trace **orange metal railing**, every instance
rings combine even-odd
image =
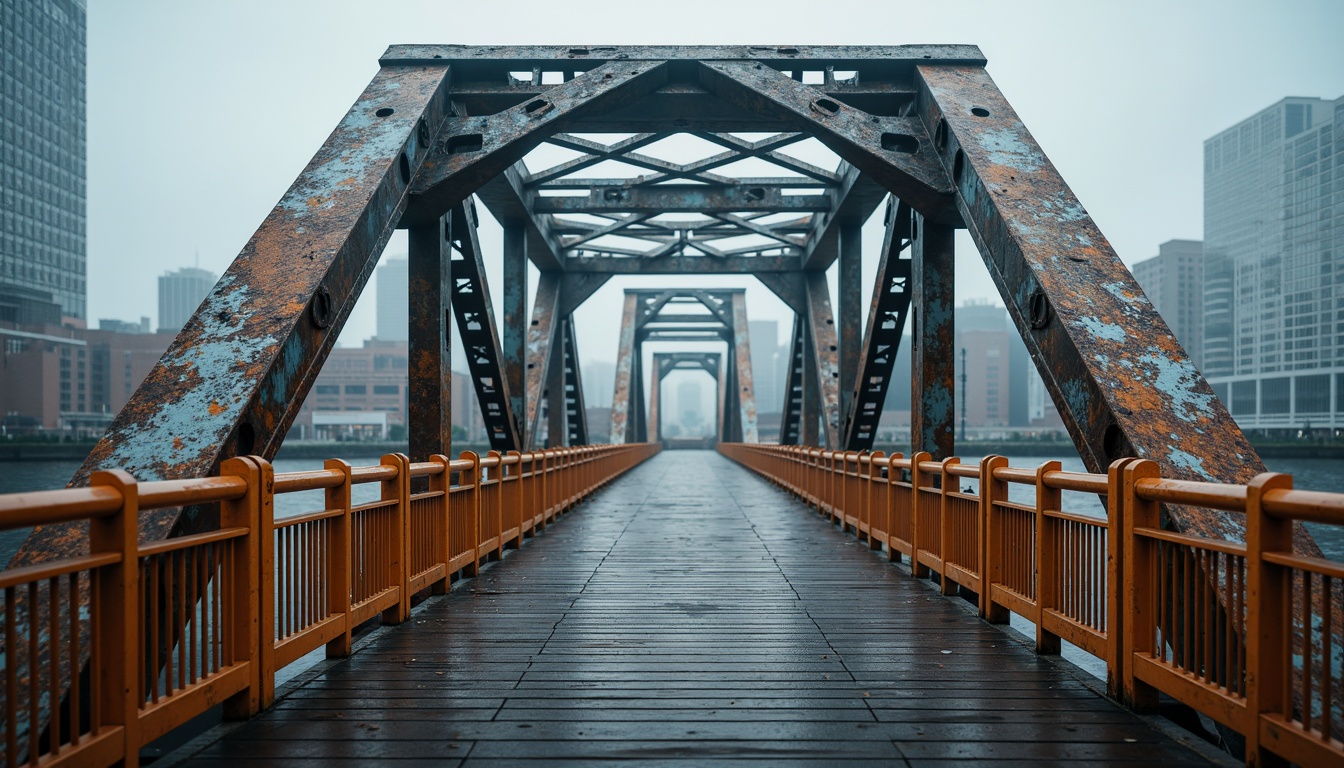
[[[483,560],[520,543],[603,485],[658,452],[653,444],[564,448],[481,458],[468,451],[455,461],[440,455],[414,464],[401,454],[387,455],[377,466],[353,467],[337,458],[320,470],[275,475],[269,463],[257,457],[229,458],[216,478],[140,483],[121,470],[95,472],[89,488],[0,496],[0,531],[75,520],[89,523],[87,554],[0,572],[3,612],[0,616],[0,717],[4,740],[3,765],[136,766],[140,748],[223,701],[228,717],[247,717],[274,701],[276,670],[325,645],[328,656],[349,654],[354,629],[376,615],[393,624],[408,618],[413,594],[443,593],[455,574],[474,575]],[[217,504],[220,526],[209,532],[143,544],[137,534],[141,510]],[[322,490],[325,508],[276,520],[275,495]],[[379,500],[352,504],[352,485],[378,483]]]
[[[1182,701],[1246,737],[1248,764],[1288,761],[1303,766],[1344,764],[1344,563],[1293,554],[1292,529],[1297,521],[1344,527],[1344,494],[1292,490],[1291,476],[1266,472],[1246,486],[1163,479],[1154,461],[1118,459],[1105,475],[1061,471],[1059,461],[1032,469],[1010,468],[1005,458],[991,455],[975,465],[933,461],[927,452],[911,456],[833,452],[805,447],[721,444],[720,452],[779,484],[895,560],[908,559],[914,576],[936,574],[945,595],[964,587],[975,595],[982,617],[1001,624],[1014,612],[1035,624],[1037,651],[1056,654],[1064,640],[1105,662],[1110,694],[1140,708],[1153,707],[1158,690]],[[1163,503],[1217,509],[1246,515],[1246,542],[1230,542],[1163,530],[1159,517]],[[1065,494],[1100,496],[1105,500],[1105,517],[1064,511]],[[1033,502],[1010,501],[1010,486],[1031,490]]]

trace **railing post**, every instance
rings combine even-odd
[[[254,549],[258,572],[257,651],[254,657],[257,669],[256,681],[259,686],[257,712],[270,706],[275,698],[275,675],[277,668],[275,651],[276,631],[275,525],[273,500],[274,482],[273,466],[258,457],[249,457],[253,463],[226,461],[221,465],[220,476],[240,476],[249,483],[248,494],[244,498],[257,507],[257,514],[253,518],[248,510],[242,513],[256,522],[249,529],[256,540]],[[230,527],[224,521],[222,512],[221,527]]]
[[[329,615],[342,615],[344,631],[326,644],[326,657],[331,658],[348,656],[351,651],[354,626],[350,619],[353,586],[352,581],[353,552],[352,547],[352,466],[342,459],[329,459],[324,464],[324,469],[339,471],[343,478],[340,484],[325,490],[325,509],[330,510],[341,509],[341,515],[329,518],[331,527],[326,558],[329,577],[327,610]]]
[[[1246,764],[1257,767],[1286,765],[1287,761],[1263,748],[1260,738],[1262,714],[1279,714],[1292,721],[1292,696],[1285,697],[1293,682],[1291,670],[1293,664],[1288,638],[1293,626],[1292,576],[1290,569],[1264,561],[1264,553],[1292,553],[1292,521],[1267,514],[1263,507],[1263,497],[1269,490],[1292,489],[1292,475],[1261,472],[1248,484],[1246,501],[1247,621],[1245,630],[1247,666],[1245,748]],[[1303,697],[1304,706],[1311,707],[1309,689]],[[1313,606],[1306,604],[1303,614],[1310,618]],[[1306,669],[1313,661],[1308,657],[1301,662]],[[1309,624],[1304,631],[1304,638],[1311,638]],[[1323,717],[1333,716],[1327,709]],[[1324,631],[1328,633],[1334,629],[1327,626]]]
[[[394,467],[396,471],[395,478],[381,482],[381,499],[395,501],[393,508],[392,540],[376,544],[386,548],[389,573],[389,583],[396,585],[399,592],[397,603],[384,610],[381,621],[386,624],[401,624],[408,618],[410,611],[408,542],[409,538],[409,461],[406,455],[398,453],[383,455],[380,464]]]
[[[95,487],[109,487],[119,491],[122,500],[119,509],[110,516],[92,519],[90,525],[90,554],[117,553],[121,561],[97,569],[94,578],[97,611],[93,647],[98,657],[95,706],[101,717],[92,723],[96,733],[100,726],[120,726],[123,730],[122,765],[129,767],[137,766],[140,746],[139,712],[144,660],[140,647],[138,529],[138,490],[136,480],[123,470],[106,470],[93,473],[90,484]]]
[[[948,553],[951,549],[952,535],[949,510],[949,493],[959,487],[959,480],[951,474],[950,467],[960,463],[958,457],[949,457],[940,462],[941,479],[940,484],[939,546],[937,555],[942,566],[940,577],[940,593],[945,596],[957,595],[959,586],[949,578]]]
[[[464,485],[469,485],[467,509],[469,509],[470,523],[467,527],[472,532],[471,541],[472,562],[467,568],[469,575],[474,577],[479,574],[480,567],[481,521],[481,504],[479,455],[472,451],[465,451],[460,454],[459,459],[471,462],[471,466],[461,478]]]
[[[494,529],[497,534],[495,555],[496,559],[502,559],[504,551],[504,538],[505,530],[503,516],[503,508],[506,486],[504,482],[504,467],[501,453],[495,450],[489,450],[486,457],[495,459],[493,470],[495,474],[491,481],[496,485],[495,500],[492,510],[482,510],[482,515],[490,515],[494,517],[495,523]]]
[[[1156,570],[1164,566],[1154,554],[1151,540],[1141,540],[1134,534],[1137,528],[1160,529],[1160,509],[1158,503],[1142,499],[1137,491],[1140,480],[1159,477],[1159,466],[1151,460],[1138,460],[1123,467],[1120,517],[1123,521],[1123,544],[1124,600],[1122,610],[1124,615],[1121,666],[1121,683],[1124,703],[1137,711],[1153,711],[1157,704],[1157,690],[1136,678],[1133,659],[1139,653],[1155,655],[1158,604]]]
[[[873,534],[878,528],[877,520],[880,510],[884,509],[885,505],[879,503],[879,483],[884,482],[879,467],[880,461],[885,459],[885,453],[881,451],[875,451],[870,454],[868,474],[866,480],[866,520],[868,528],[868,544],[870,551],[880,549],[882,544]],[[885,493],[881,493],[880,498],[885,500]],[[885,522],[882,530],[885,532]]]
[[[1125,538],[1123,529],[1124,469],[1137,459],[1128,457],[1115,460],[1108,468],[1106,505],[1107,509],[1107,553],[1105,599],[1106,644],[1107,690],[1109,697],[1123,700],[1124,694],[1122,683],[1122,660],[1125,649],[1123,626],[1126,620],[1123,612],[1124,594],[1123,580],[1124,542]]]
[[[911,489],[910,508],[911,522],[910,526],[911,534],[911,575],[916,578],[928,577],[929,571],[928,567],[920,562],[919,555],[921,543],[920,509],[921,489],[925,482],[920,466],[922,462],[932,460],[932,456],[929,452],[921,451],[913,454],[911,458]]]
[[[1036,652],[1042,654],[1060,654],[1061,644],[1059,636],[1046,630],[1043,625],[1047,608],[1054,608],[1058,601],[1058,580],[1059,568],[1055,558],[1058,548],[1057,528],[1045,514],[1046,509],[1057,510],[1061,504],[1061,492],[1048,486],[1045,480],[1046,473],[1060,471],[1061,465],[1060,461],[1048,461],[1038,467],[1035,477],[1035,514],[1036,606],[1034,619],[1036,626]]]
[[[240,527],[249,530],[248,535],[230,540],[227,545],[232,551],[232,573],[225,572],[224,578],[229,580],[223,591],[228,594],[225,632],[230,636],[225,664],[249,663],[249,687],[224,701],[224,716],[229,719],[244,719],[261,711],[263,695],[263,661],[257,647],[261,642],[274,643],[273,619],[264,623],[270,627],[270,637],[263,637],[260,612],[262,584],[268,589],[274,589],[274,577],[262,579],[260,556],[260,535],[263,498],[269,498],[273,483],[270,465],[256,456],[230,458],[221,464],[220,474],[243,477],[249,486],[242,498],[222,502],[220,506],[220,528]]]
[[[1011,619],[1007,608],[994,602],[992,598],[993,585],[1003,583],[1003,568],[1002,547],[999,537],[1001,530],[997,502],[1008,500],[1007,482],[995,479],[994,472],[1008,465],[1007,457],[991,455],[983,458],[980,464],[980,500],[983,529],[982,540],[982,593],[980,603],[980,615],[988,622],[994,624],[1006,624]]]
[[[441,534],[437,549],[442,553],[441,557],[443,565],[443,578],[431,584],[431,595],[444,595],[450,591],[451,579],[449,564],[453,554],[451,544],[451,473],[449,456],[441,454],[434,454],[429,457],[429,461],[440,466],[441,470],[429,477],[429,491],[441,494],[436,499],[436,516],[441,527]]]

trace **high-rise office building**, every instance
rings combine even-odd
[[[1286,432],[1305,428],[1344,428],[1344,239],[1344,193],[1339,170],[1344,163],[1344,96],[1333,101],[1296,97],[1284,99],[1204,142],[1204,269],[1205,273],[1203,371],[1242,428]]]
[[[84,0],[0,0],[0,50],[4,54],[0,73],[0,311],[0,321],[26,324],[34,320],[32,302],[55,304],[60,310],[48,314],[82,319],[86,317],[86,157],[85,88],[86,42],[85,5]]]
[[[376,271],[376,335],[379,340],[388,341],[407,341],[409,318],[408,298],[409,284],[408,262],[407,258],[394,258],[383,262]]]
[[[1204,275],[1202,262],[1203,246],[1202,241],[1182,240],[1170,240],[1160,245],[1158,255],[1134,264],[1131,271],[1149,299],[1167,323],[1186,352],[1198,366],[1202,360]]]
[[[216,283],[218,276],[204,269],[190,267],[167,273],[158,278],[158,332],[163,333],[175,333],[181,330],[199,307]]]

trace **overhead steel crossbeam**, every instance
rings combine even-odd
[[[531,316],[550,323],[527,328],[525,418],[513,418],[514,446],[535,435],[557,331],[589,290],[609,274],[754,274],[801,316],[802,398],[798,440],[844,445],[843,408],[872,349],[855,354],[854,266],[840,256],[847,239],[889,193],[911,209],[919,230],[912,263],[915,380],[929,384],[916,400],[914,445],[951,452],[950,283],[951,230],[967,227],[1087,467],[1099,472],[1120,455],[1154,459],[1168,477],[1245,483],[1264,468],[1253,449],[993,81],[973,46],[488,47],[415,45],[389,48],[374,79],[261,226],[73,478],[79,484],[99,468],[124,467],[144,480],[209,475],[225,457],[251,453],[273,458],[395,227],[428,233],[475,192],[544,275]],[[621,374],[631,391],[613,406],[613,424],[643,426],[643,397],[634,323],[622,332]],[[41,526],[23,547],[16,565],[77,553],[86,537],[71,526]],[[142,516],[144,539],[209,528],[211,511],[168,511]],[[1237,539],[1243,523],[1224,513],[1170,510],[1175,528]],[[498,386],[519,368],[521,335],[510,333],[507,365],[496,344],[482,346]],[[702,157],[671,159],[658,145],[671,133],[704,146]],[[800,148],[813,139],[838,158],[833,169],[809,166]],[[824,270],[841,257],[840,317],[833,315]],[[526,154],[547,144],[570,160],[523,165]],[[418,312],[422,342],[434,344],[435,324],[428,312]],[[442,353],[432,349],[423,375],[442,377]],[[508,311],[516,318],[521,294],[511,293]]]

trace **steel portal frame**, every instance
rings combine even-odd
[[[124,467],[143,480],[206,476],[230,455],[274,456],[394,228],[415,232],[413,423],[444,424],[448,305],[459,300],[457,267],[480,257],[469,198],[474,194],[506,230],[505,332],[478,346],[494,413],[490,437],[498,448],[535,445],[548,391],[567,424],[547,433],[583,440],[582,412],[565,393],[577,388],[572,312],[613,274],[753,274],[796,313],[784,438],[858,449],[870,443],[890,379],[889,366],[905,315],[913,326],[915,448],[952,454],[951,231],[967,227],[1087,467],[1098,472],[1121,455],[1154,459],[1173,477],[1244,483],[1264,468],[1255,452],[991,78],[974,46],[706,46],[700,47],[399,45],[387,49],[376,76],[242,251],[71,481],[79,485],[99,468]],[[862,340],[855,232],[889,194],[909,213],[889,216],[883,268]],[[87,534],[75,525],[38,527],[15,560],[23,565],[79,550]],[[203,529],[214,522],[208,509],[142,515],[144,539]],[[1169,522],[1177,528],[1239,540],[1244,526],[1234,516],[1172,509]],[[687,163],[670,160],[652,149],[671,134],[688,134],[716,151]],[[819,168],[786,151],[811,137],[840,157],[837,168]],[[414,457],[448,449],[448,438],[431,428],[412,430]],[[522,158],[545,142],[570,158],[547,168],[529,169]],[[517,328],[527,304],[523,258],[542,272],[527,329]],[[836,323],[825,270],[839,258],[842,287]],[[482,307],[450,308],[461,326],[472,311],[488,326],[496,319]],[[464,253],[444,275],[442,234]],[[772,166],[769,176],[731,172],[745,162]],[[612,163],[638,172],[621,177],[598,173]],[[637,358],[620,372],[638,387]],[[909,277],[896,253],[910,243]],[[751,371],[730,358],[724,375]],[[488,296],[481,271],[477,298]]]

